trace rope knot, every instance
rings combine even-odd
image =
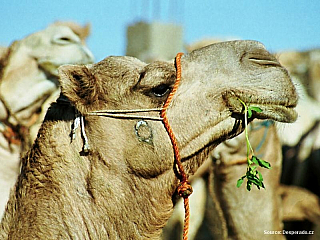
[[[193,190],[191,185],[186,181],[182,182],[178,185],[177,190],[178,193],[180,197],[186,198],[190,196],[192,194]]]

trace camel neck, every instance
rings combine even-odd
[[[159,239],[163,227],[170,216],[173,206],[171,196],[173,189],[168,190],[166,185],[174,185],[169,183],[170,179],[175,179],[170,171],[155,178],[148,179],[140,177],[130,173],[123,167],[107,163],[107,159],[98,152],[93,152],[87,156],[80,155],[82,147],[82,140],[79,136],[70,144],[71,119],[74,114],[65,114],[65,121],[50,120],[50,114],[39,132],[39,136],[30,152],[23,160],[22,173],[19,178],[15,197],[20,204],[17,210],[8,211],[2,224],[19,230],[14,232],[12,238],[17,239],[28,236],[32,239],[39,239],[51,237],[55,239],[61,238],[84,239]],[[14,202],[12,198],[8,207],[13,209]],[[70,111],[71,106],[66,106]]]

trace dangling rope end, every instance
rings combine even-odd
[[[85,143],[83,147],[83,152],[85,153],[89,153],[90,149],[90,145],[87,143]]]

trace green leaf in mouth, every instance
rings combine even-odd
[[[252,147],[249,140],[248,127],[248,119],[252,117],[253,113],[254,112],[255,112],[259,113],[263,111],[262,109],[256,106],[250,106],[250,104],[247,104],[240,99],[238,99],[244,107],[244,116],[245,126],[246,146],[247,152],[246,154],[248,167],[247,165],[247,170],[246,174],[239,179],[238,178],[237,185],[235,185],[239,188],[242,184],[243,183],[245,178],[247,178],[247,186],[246,186],[248,191],[251,191],[252,187],[252,185],[255,185],[260,191],[260,188],[265,188],[263,181],[263,177],[260,171],[257,170],[258,167],[261,167],[269,169],[271,168],[271,164],[268,162],[261,159],[256,156],[255,155]]]

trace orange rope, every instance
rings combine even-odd
[[[175,164],[177,165],[178,171],[180,175],[180,183],[177,189],[178,195],[184,198],[185,217],[184,222],[183,236],[183,240],[188,240],[189,225],[190,213],[189,205],[189,201],[188,197],[192,194],[192,188],[188,181],[188,177],[183,168],[181,161],[180,154],[176,138],[170,125],[167,117],[166,112],[171,102],[173,97],[177,90],[180,83],[181,77],[181,57],[184,53],[178,53],[175,59],[175,61],[177,72],[176,77],[176,81],[171,92],[168,97],[165,103],[161,112],[161,117],[163,118],[163,122],[166,129],[171,140],[173,146],[175,159]]]

